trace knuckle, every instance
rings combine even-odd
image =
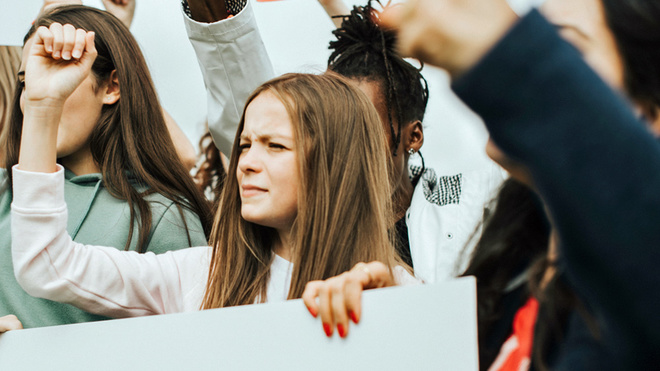
[[[342,281],[337,281],[333,282],[330,288],[333,293],[339,293],[343,291],[344,285]]]

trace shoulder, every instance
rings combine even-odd
[[[192,246],[203,246],[207,244],[206,237],[199,216],[188,209],[159,194],[151,194],[148,198],[152,214],[152,230],[148,250],[156,252],[161,252],[180,249]]]

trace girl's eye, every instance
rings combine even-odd
[[[287,148],[282,145],[275,143],[270,143],[269,146],[270,148],[277,149],[284,149]]]
[[[239,151],[242,152],[249,148],[250,148],[250,144],[248,143],[243,143],[245,144],[240,144],[239,147]]]

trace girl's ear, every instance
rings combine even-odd
[[[117,74],[115,69],[111,73],[110,77],[107,82],[106,86],[104,87],[105,91],[104,92],[103,103],[109,105],[116,103],[120,98],[120,92]]]
[[[418,120],[414,122],[405,126],[405,135],[402,135],[402,137],[405,141],[405,152],[412,148],[416,153],[420,150],[422,146],[424,141],[423,126],[421,121]]]

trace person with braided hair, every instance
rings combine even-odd
[[[393,183],[393,203],[396,219],[397,249],[402,259],[415,269],[415,274],[427,282],[433,282],[451,278],[462,270],[461,258],[469,255],[471,248],[466,246],[483,218],[485,208],[491,197],[490,191],[496,188],[502,178],[501,171],[490,169],[439,177],[434,170],[426,167],[420,150],[424,142],[423,121],[429,97],[428,84],[420,70],[399,56],[395,49],[396,37],[394,32],[384,29],[378,25],[379,13],[369,2],[366,6],[356,6],[345,17],[335,13],[331,9],[341,8],[327,2],[321,3],[333,20],[342,19],[341,26],[332,32],[336,38],[328,45],[332,52],[328,61],[328,70],[338,73],[356,82],[359,88],[368,95],[379,113],[389,142],[392,167],[390,175]],[[421,166],[409,164],[409,159],[416,154],[421,161]]]

